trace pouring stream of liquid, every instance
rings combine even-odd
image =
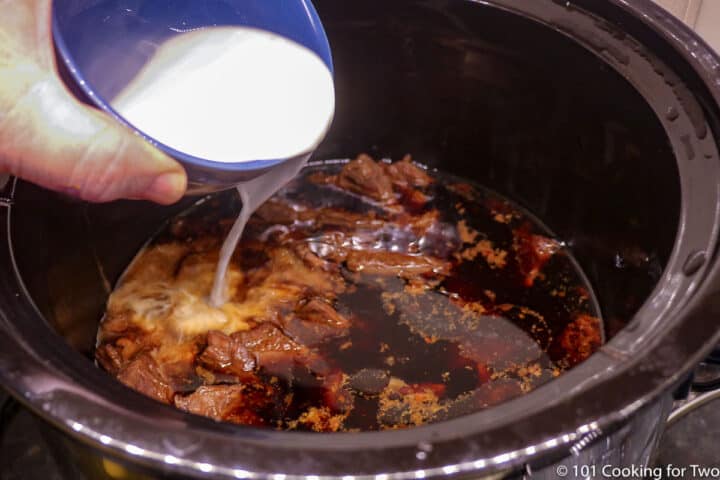
[[[226,300],[225,276],[233,253],[251,214],[298,173],[327,131],[333,118],[335,97],[332,73],[314,52],[274,33],[245,27],[212,27],[174,37],[160,46],[154,56],[112,103],[113,107],[136,128],[179,151],[216,162],[240,163],[261,159],[277,159],[284,160],[262,175],[237,186],[243,208],[222,247],[209,300],[211,305],[219,308]]]
[[[290,160],[276,166],[271,170],[252,180],[239,184],[237,187],[242,203],[241,211],[222,246],[210,296],[210,304],[215,307],[219,307],[226,302],[226,283],[225,279],[230,260],[240,240],[246,224],[249,218],[255,210],[298,174],[311,154],[299,159]]]

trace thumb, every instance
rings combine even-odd
[[[140,137],[105,114],[77,101],[57,76],[35,65],[30,64],[17,67],[0,90],[0,168],[17,176],[50,189],[66,192],[89,201],[104,202],[122,198],[145,199],[165,204],[173,203],[181,198],[186,188],[186,173],[178,163],[150,145]]]

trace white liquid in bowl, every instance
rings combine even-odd
[[[158,141],[180,152],[211,161],[234,163],[268,159],[294,159],[278,165],[260,177],[237,185],[243,204],[239,217],[223,245],[210,298],[211,305],[218,306],[225,302],[225,276],[230,259],[241,237],[247,219],[258,207],[295,176],[325,135],[334,115],[335,98],[332,74],[322,60],[312,51],[288,39],[265,31],[241,27],[213,27],[178,35],[165,42],[133,80],[111,103],[112,107],[137,129]]]
[[[112,107],[137,129],[158,141],[185,154],[217,162],[242,162],[266,159],[284,159],[311,152],[323,138],[332,120],[335,100],[332,74],[320,57],[306,47],[270,32],[245,27],[212,27],[175,36],[160,46],[156,53],[132,81],[111,103]]]

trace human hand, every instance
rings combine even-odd
[[[47,188],[68,193],[89,201],[102,202],[123,198],[151,200],[163,204],[174,203],[185,193],[187,179],[183,167],[105,114],[78,101],[69,91],[58,75],[55,63],[51,24],[52,0],[0,0],[0,123],[0,173],[9,173]]]

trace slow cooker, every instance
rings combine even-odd
[[[448,477],[602,477],[601,466],[647,466],[674,399],[692,369],[720,338],[720,266],[717,257],[720,198],[720,60],[700,38],[649,0],[373,0],[355,1],[316,0],[332,46],[336,72],[337,114],[331,133],[315,154],[316,159],[348,158],[360,152],[396,159],[409,152],[419,163],[482,183],[519,203],[542,219],[572,250],[592,284],[601,306],[608,342],[589,360],[531,393],[486,410],[454,420],[398,431],[326,434],[273,431],[218,423],[172,409],[133,392],[96,367],[91,360],[96,331],[110,290],[135,253],[161,223],[196,200],[189,198],[169,208],[131,201],[92,206],[13,179],[2,191],[0,257],[5,273],[0,280],[0,383],[50,427],[59,454],[90,478],[185,477],[324,480],[329,478],[391,480]]]

